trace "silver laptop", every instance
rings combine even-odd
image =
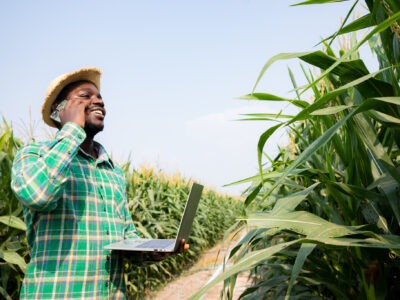
[[[181,240],[184,239],[188,242],[189,235],[202,192],[203,186],[194,182],[189,193],[179,227],[177,235],[175,239],[148,239],[140,238],[126,239],[106,246],[105,249],[113,250],[132,251],[136,251],[175,252],[178,248]]]

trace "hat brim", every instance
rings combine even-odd
[[[59,76],[52,81],[48,86],[42,107],[42,117],[44,122],[48,125],[52,127],[57,127],[56,123],[50,118],[51,111],[51,107],[54,102],[63,88],[70,84],[74,82],[81,81],[88,81],[92,83],[100,90],[100,78],[102,73],[99,69],[92,67],[87,67],[89,68],[84,68],[68,73]]]

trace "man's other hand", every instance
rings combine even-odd
[[[148,252],[150,251],[135,252],[129,257],[127,257],[132,264],[139,266],[145,266],[162,261],[171,256],[177,254],[182,253],[186,251],[190,248],[190,245],[186,243],[184,239],[183,238],[180,242],[178,249],[174,252]]]

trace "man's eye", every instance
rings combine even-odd
[[[80,94],[79,97],[84,98],[90,98],[90,95],[88,94]]]

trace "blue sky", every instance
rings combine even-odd
[[[134,167],[144,164],[156,166],[169,173],[180,172],[183,176],[195,179],[222,192],[238,194],[245,186],[223,188],[225,184],[256,174],[257,158],[256,147],[259,135],[271,124],[236,121],[243,112],[275,112],[280,109],[270,104],[240,100],[237,98],[250,92],[263,65],[269,58],[278,53],[316,50],[322,48],[316,43],[336,30],[353,2],[297,7],[290,7],[295,1],[250,0],[216,1],[55,1],[1,1],[0,6],[0,36],[2,43],[0,63],[0,83],[2,94],[0,101],[0,115],[12,124],[18,136],[27,136],[24,124],[34,124],[34,134],[41,140],[48,131],[40,117],[40,107],[48,84],[55,76],[86,66],[95,66],[103,70],[101,91],[108,111],[105,130],[97,137],[117,161],[125,162],[129,156]],[[259,90],[285,96],[291,88],[286,66],[298,67],[298,61],[278,63],[269,70],[260,85]],[[277,144],[285,142],[284,136],[278,134],[268,146],[269,153],[273,154]]]

